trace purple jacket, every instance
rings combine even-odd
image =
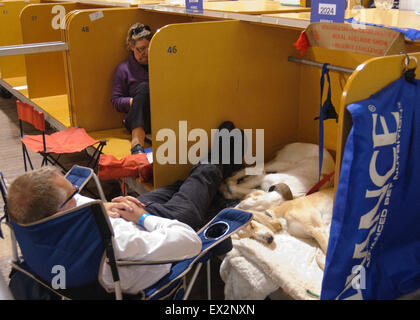
[[[129,100],[134,96],[134,92],[137,86],[142,82],[149,82],[148,74],[148,70],[136,61],[134,57],[133,53],[131,53],[130,58],[118,65],[115,70],[113,82],[112,94],[111,101],[115,109],[120,112],[128,113],[130,107]]]

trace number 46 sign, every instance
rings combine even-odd
[[[344,17],[346,4],[346,0],[312,0],[311,5],[311,23],[318,22],[331,22],[344,23]]]

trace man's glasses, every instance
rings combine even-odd
[[[75,186],[74,187],[74,191],[72,193],[64,202],[59,208],[60,209],[62,209],[75,195],[79,192],[79,188]]]

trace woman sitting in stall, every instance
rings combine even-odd
[[[127,48],[130,52],[130,58],[118,65],[115,71],[114,76],[111,101],[115,109],[126,114],[123,121],[124,125],[132,133],[131,146],[131,154],[135,154],[144,153],[144,143],[146,134],[151,132],[150,117],[149,80],[148,71],[148,50],[150,41],[153,35],[149,26],[140,23],[136,23],[128,29],[126,42]]]

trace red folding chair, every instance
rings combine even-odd
[[[45,118],[43,113],[36,110],[33,106],[17,100],[17,110],[20,127],[23,157],[24,161],[25,171],[27,171],[27,160],[33,171],[33,166],[29,156],[28,149],[43,156],[43,160],[40,166],[48,165],[49,162],[54,165],[59,165],[64,171],[68,171],[63,165],[59,163],[59,159],[62,154],[68,154],[80,152],[85,150],[89,147],[98,144],[87,165],[94,169],[96,168],[103,148],[106,144],[106,140],[95,140],[89,136],[83,128],[76,128],[72,127],[49,135],[45,134]],[[31,124],[36,129],[41,131],[42,135],[24,135],[23,126],[23,121]],[[58,156],[55,159],[52,155],[52,153]]]

